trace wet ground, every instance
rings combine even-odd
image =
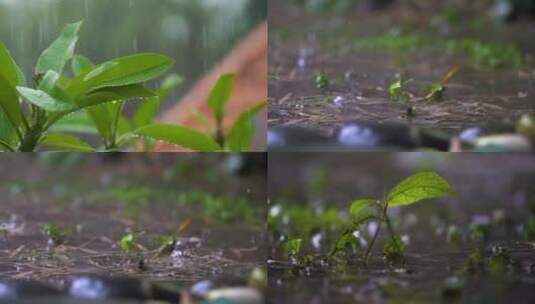
[[[252,270],[258,267],[262,268],[265,262],[265,248],[263,224],[265,216],[265,174],[257,168],[233,173],[237,161],[225,156],[207,155],[178,155],[88,156],[44,154],[38,157],[6,155],[0,159],[4,173],[0,181],[2,204],[0,215],[0,277],[4,279],[39,282],[63,289],[75,275],[87,274],[145,279],[150,282],[163,281],[186,288],[199,280],[215,278],[224,286],[227,279],[229,283],[240,279],[245,285]],[[43,227],[48,224],[56,226],[61,236],[59,241],[51,242],[54,237],[43,232]],[[135,237],[126,252],[120,244],[120,239],[131,233]],[[162,238],[171,236],[175,242],[168,248],[163,246]]]
[[[535,112],[535,68],[533,55],[535,50],[535,21],[520,19],[511,23],[503,23],[486,17],[488,12],[482,8],[469,9],[444,7],[444,2],[413,1],[417,7],[407,5],[407,1],[400,1],[385,10],[372,11],[363,5],[335,13],[314,14],[287,1],[275,0],[270,2],[270,41],[269,126],[304,127],[330,136],[346,122],[371,122],[385,124],[401,124],[427,129],[439,130],[451,136],[469,127],[500,123],[514,124],[520,115]],[[441,80],[454,67],[460,67],[459,72],[446,82],[442,100],[425,99],[424,88]],[[404,101],[392,101],[388,88],[400,77],[411,80],[404,89],[409,97]],[[465,43],[468,38],[471,42],[483,43],[481,50],[471,52],[454,45]],[[329,84],[320,89],[315,81],[317,73],[324,73]],[[509,47],[515,50],[506,54]],[[493,58],[493,51],[499,58]]]
[[[269,303],[533,303],[535,299],[535,243],[525,236],[535,196],[532,185],[535,180],[535,158],[530,155],[500,155],[397,153],[357,153],[303,154],[271,153],[269,167],[270,217]],[[393,263],[382,256],[382,245],[388,234],[382,232],[368,264],[364,265],[358,256],[339,260],[326,257],[337,235],[344,230],[350,203],[355,199],[380,197],[403,178],[421,169],[433,169],[446,178],[458,194],[456,197],[418,203],[412,206],[392,209],[390,215],[398,232],[406,245],[406,252],[402,263]],[[302,261],[296,264],[283,256],[281,250],[282,240],[286,238],[303,237]],[[369,241],[373,222],[360,228],[362,239]],[[473,228],[483,224],[486,231],[483,238],[478,238]],[[455,227],[458,239],[452,238],[451,227]],[[506,263],[495,263],[502,258]]]

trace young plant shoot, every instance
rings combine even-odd
[[[395,231],[388,215],[388,209],[392,207],[407,206],[424,200],[440,198],[456,194],[454,190],[443,177],[434,172],[420,172],[405,179],[392,189],[384,199],[360,199],[353,202],[350,207],[349,211],[351,220],[345,232],[340,235],[331,251],[330,256],[334,256],[348,249],[353,249],[358,244],[356,234],[363,224],[373,221],[377,221],[377,226],[363,256],[364,263],[367,263],[380,232],[383,227],[387,229],[389,236],[384,245],[383,252],[386,258],[392,258],[400,257],[403,253],[405,247],[401,239]]]

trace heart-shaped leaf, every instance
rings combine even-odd
[[[386,202],[388,206],[409,205],[425,199],[445,197],[445,196],[454,195],[455,193],[454,189],[450,186],[446,180],[438,174],[434,172],[420,172],[408,177],[391,190],[387,197]]]

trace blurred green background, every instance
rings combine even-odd
[[[215,65],[232,49],[234,45],[262,20],[267,16],[267,0],[0,0],[0,40],[4,42],[29,79],[32,74],[33,67],[42,51],[58,36],[65,24],[85,19],[76,53],[84,54],[97,63],[105,61],[117,56],[127,55],[138,52],[154,52],[166,54],[177,60],[174,71],[185,78],[185,82],[173,96],[175,100],[206,72]]]

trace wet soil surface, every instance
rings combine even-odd
[[[198,156],[186,155],[153,156],[140,154],[136,156],[66,156],[50,154],[39,157],[3,156],[0,160],[5,173],[0,180],[0,192],[2,208],[0,215],[0,277],[4,279],[42,282],[63,289],[75,275],[88,274],[145,279],[149,281],[167,281],[186,287],[202,279],[222,277],[237,278],[246,282],[251,270],[264,265],[265,253],[263,222],[265,215],[265,173],[256,169],[241,171],[245,176],[229,170],[237,162],[226,157],[213,155]],[[52,243],[42,230],[45,223],[57,226],[63,236],[60,241]],[[119,239],[132,232],[135,240],[129,253],[120,249]],[[162,252],[161,236],[173,236],[176,242],[166,252]],[[231,205],[242,206],[234,213],[228,210]]]
[[[458,193],[457,197],[420,203],[407,207],[390,209],[395,228],[406,243],[406,252],[402,263],[392,263],[383,258],[382,245],[388,235],[383,230],[368,265],[364,265],[358,256],[340,261],[326,258],[338,230],[331,230],[335,222],[329,215],[331,226],[311,223],[301,216],[296,228],[289,223],[270,227],[269,303],[532,303],[535,299],[535,242],[526,239],[526,231],[535,194],[532,185],[535,180],[535,159],[529,155],[461,155],[409,153],[319,153],[271,153],[269,178],[271,214],[283,212],[285,207],[308,207],[318,214],[332,208],[336,209],[343,222],[350,204],[355,199],[380,197],[403,178],[423,168],[434,170],[446,178]],[[303,237],[303,250],[313,261],[297,267],[281,255],[281,240],[284,235],[292,237]],[[482,239],[474,239],[473,226],[484,224],[488,232]],[[368,241],[372,223],[360,229],[360,235]],[[453,225],[460,233],[456,242],[448,240]],[[300,235],[294,230],[304,226],[310,226],[310,235]],[[469,261],[476,254],[481,256],[478,262]],[[502,258],[506,263],[494,263]]]
[[[533,61],[535,34],[535,22],[531,20],[522,20],[512,23],[493,22],[483,18],[488,13],[482,10],[465,16],[455,23],[441,23],[440,14],[446,10],[440,2],[413,1],[424,4],[416,8],[407,5],[406,1],[400,1],[386,10],[372,11],[362,6],[337,13],[313,14],[284,0],[270,1],[270,42],[269,59],[270,71],[269,94],[269,126],[302,127],[330,135],[347,122],[371,122],[385,124],[399,123],[420,128],[440,130],[449,135],[457,134],[464,128],[495,123],[514,123],[521,114],[535,112],[535,71]],[[482,42],[506,46],[515,45],[520,51],[523,62],[520,66],[506,65],[496,69],[483,66],[465,54],[452,54],[440,43],[449,39],[461,39],[465,38],[475,39]],[[355,46],[360,40],[392,33],[403,36],[406,31],[423,37],[433,37],[435,41],[414,46],[408,46],[408,50],[390,49],[379,45],[365,48]],[[422,100],[424,87],[440,80],[452,67],[460,67],[459,72],[447,82],[442,101]],[[389,87],[400,75],[407,79],[414,79],[405,87],[411,95],[409,102],[395,102],[390,99]],[[328,77],[330,84],[326,89],[317,89],[313,76],[321,71]]]

